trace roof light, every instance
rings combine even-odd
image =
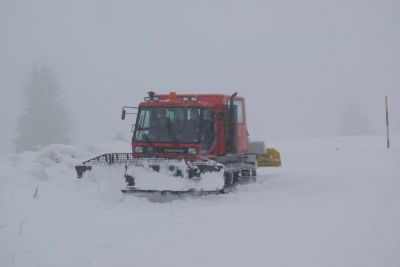
[[[149,102],[153,102],[153,101],[157,102],[160,101],[160,97],[158,96],[155,96],[151,97],[144,97],[144,101]]]
[[[170,92],[169,97],[170,100],[175,101],[176,101],[176,92]]]
[[[193,96],[190,98],[192,102],[197,102],[198,98],[195,96]]]
[[[193,155],[197,154],[197,149],[195,148],[189,148],[188,150],[188,154],[192,154]]]
[[[135,153],[143,153],[144,152],[144,148],[139,146],[138,146],[136,147],[135,148]]]
[[[189,97],[185,96],[181,99],[185,102],[189,102]]]

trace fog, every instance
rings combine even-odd
[[[0,123],[0,152],[12,151],[17,121],[23,110],[23,92],[30,70],[35,66],[47,65],[55,72],[66,108],[71,114],[74,124],[71,134],[74,142],[90,142],[98,138],[109,138],[119,133],[129,134],[130,122],[120,120],[121,105],[137,105],[149,89],[161,93],[218,93],[231,94],[236,91],[246,98],[249,129],[252,139],[269,140],[334,136],[352,133],[342,128],[353,127],[363,134],[379,134],[385,131],[384,95],[389,95],[391,127],[392,132],[400,132],[400,0],[296,1],[277,0],[265,1],[192,1],[139,1],[71,0],[65,1],[43,0],[0,0]]]

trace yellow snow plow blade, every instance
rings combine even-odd
[[[267,148],[265,154],[259,155],[257,156],[258,164],[259,167],[280,167],[282,164],[280,154],[275,148]]]

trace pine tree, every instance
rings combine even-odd
[[[19,136],[15,141],[16,151],[30,150],[36,147],[40,147],[55,143],[67,143],[70,141],[68,136],[71,128],[71,121],[67,112],[64,107],[60,97],[60,91],[56,81],[56,77],[50,68],[47,67],[35,68],[31,72],[25,90],[24,100],[25,104],[24,114],[20,118],[18,124]]]

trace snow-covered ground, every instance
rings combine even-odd
[[[117,142],[100,146],[73,146],[53,145],[38,151],[0,156],[0,266],[230,266],[371,266],[400,267],[400,135],[392,136],[392,148],[387,150],[382,136],[281,141],[272,144],[282,152],[283,168],[260,169],[257,183],[238,186],[236,192],[224,195],[177,199],[146,199],[120,193],[123,181],[115,170],[110,170],[95,179],[76,180],[73,165],[101,152],[129,151],[129,144]]]

